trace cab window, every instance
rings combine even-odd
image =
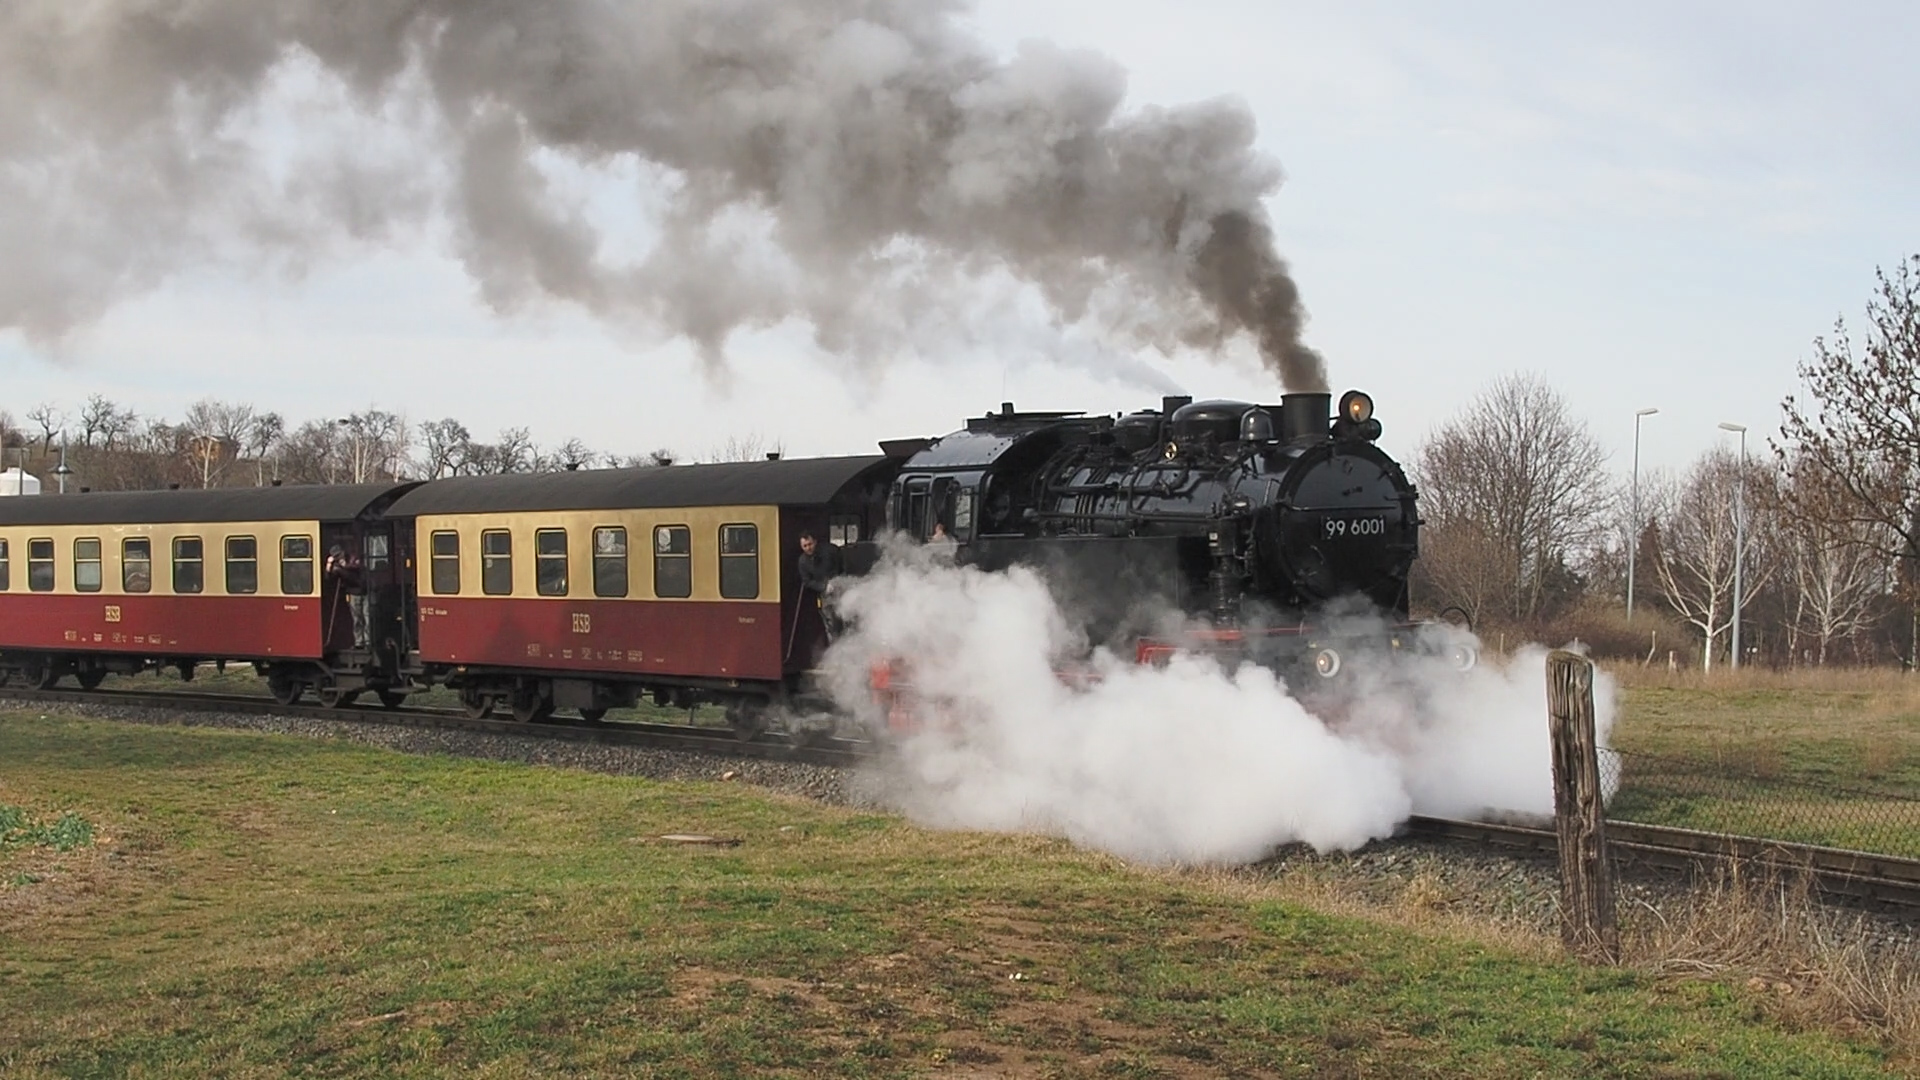
[[[460,543],[458,534],[453,531],[435,531],[430,536],[431,587],[433,592],[440,595],[457,595],[460,590]]]
[[[593,570],[595,595],[599,597],[624,597],[628,595],[627,534],[625,528],[604,527],[593,530]]]
[[[73,548],[74,566],[74,587],[77,592],[100,592],[103,583],[101,542],[99,538],[81,538],[75,540]]]
[[[482,553],[482,591],[488,595],[509,595],[513,592],[512,545],[510,533],[505,530],[494,530],[481,533]]]
[[[148,594],[152,588],[151,545],[150,537],[124,538],[122,550],[123,591],[130,594]]]
[[[727,524],[720,527],[720,590],[722,598],[735,599],[756,599],[759,593],[759,579],[757,526],[749,524]]]
[[[225,592],[230,595],[246,595],[258,593],[257,540],[254,536],[236,536],[225,539]]]
[[[173,592],[177,594],[197,594],[202,592],[204,583],[203,544],[200,537],[181,537],[174,540],[172,546],[172,578]]]
[[[280,582],[282,595],[310,595],[314,592],[315,572],[313,538],[305,535],[292,535],[280,537]]]
[[[691,535],[689,527],[682,525],[657,526],[654,531],[654,596],[662,598],[686,598],[691,596]]]
[[[55,586],[54,543],[53,539],[30,539],[28,551],[28,585],[30,590],[36,592],[51,592]]]
[[[566,596],[568,592],[568,544],[565,529],[546,529],[536,531],[536,591],[542,596]]]
[[[10,587],[10,551],[8,541],[0,537],[0,591],[8,591]]]

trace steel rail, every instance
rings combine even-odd
[[[1783,841],[1617,821],[1606,822],[1607,842],[1617,861],[1625,857],[1668,869],[1687,869],[1718,861],[1752,862],[1790,873],[1808,873],[1823,891],[1847,898],[1920,909],[1920,860]],[[1513,824],[1424,817],[1414,817],[1406,824],[1408,834],[1515,849],[1548,856],[1557,852],[1557,836],[1553,829]]]
[[[331,708],[316,704],[281,705],[268,698],[239,694],[110,690],[40,690],[18,687],[0,687],[0,702],[10,700],[49,704],[76,704],[122,708],[129,707],[190,712],[265,715],[327,720],[391,727],[462,731],[590,743],[706,752],[735,757],[778,760],[837,766],[853,764],[863,757],[862,744],[848,740],[807,738],[766,732],[744,740],[729,729],[700,729],[685,725],[572,720],[529,724],[510,720],[470,717],[460,710],[342,706]]]

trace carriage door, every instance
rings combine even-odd
[[[374,652],[376,662],[400,662],[402,650],[400,627],[402,605],[393,547],[393,527],[391,522],[367,523],[362,539],[362,564],[368,599],[369,648]]]

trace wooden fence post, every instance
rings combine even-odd
[[[1547,659],[1546,671],[1561,885],[1562,935],[1564,945],[1575,954],[1597,962],[1618,963],[1619,946],[1611,872],[1605,841],[1603,797],[1600,783],[1593,697],[1593,664],[1583,656],[1565,651],[1554,651]]]

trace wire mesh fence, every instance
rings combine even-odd
[[[1920,797],[1905,793],[1834,784],[1754,768],[1725,760],[1671,757],[1602,748],[1599,761],[1603,791],[1608,793],[1607,816],[1613,820],[1840,848],[1908,858],[1920,858]]]

